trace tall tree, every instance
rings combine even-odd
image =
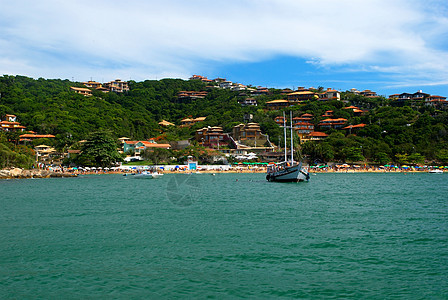
[[[77,164],[85,166],[94,167],[109,167],[113,165],[118,162],[122,161],[121,155],[117,151],[118,144],[116,140],[112,137],[111,133],[107,131],[100,131],[91,133],[88,139],[84,144],[81,149],[81,154],[77,158]]]

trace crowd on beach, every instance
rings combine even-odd
[[[199,166],[195,169],[190,169],[186,166],[125,166],[110,167],[65,167],[39,166],[39,169],[43,169],[57,173],[68,173],[80,175],[99,174],[118,174],[137,173],[143,170],[152,170],[161,173],[249,173],[266,173],[267,166],[263,165],[236,165],[232,166],[228,165],[204,165]],[[345,173],[368,172],[386,173],[387,172],[426,172],[437,169],[442,170],[448,170],[448,166],[408,166],[382,165],[378,166],[370,165],[358,165],[336,164],[330,165],[321,165],[304,167],[308,168],[310,173]]]
[[[448,168],[447,166],[410,166],[404,165],[400,166],[392,165],[377,165],[379,166],[371,165],[357,165],[339,164],[330,165],[310,166],[310,172],[319,173],[335,172],[340,173],[370,172],[386,173],[387,172],[426,172],[437,169],[443,170]]]

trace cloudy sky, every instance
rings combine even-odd
[[[0,0],[0,70],[2,74],[23,75],[33,77],[72,79],[76,81],[96,80],[101,82],[117,79],[142,81],[146,79],[187,78],[196,73],[210,78],[223,77],[235,82],[279,88],[303,86],[308,87],[330,87],[342,90],[353,88],[374,90],[383,95],[421,90],[433,94],[448,96],[448,2],[444,0],[193,0],[132,0],[128,1],[102,0],[38,0],[18,0],[12,1]]]

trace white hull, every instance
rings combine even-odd
[[[141,179],[154,179],[159,178],[164,175],[159,173],[142,172],[142,173],[133,174],[132,177],[132,178]]]
[[[427,173],[438,174],[443,174],[443,171],[438,169],[434,169],[436,170],[431,170]]]

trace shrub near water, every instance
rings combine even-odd
[[[14,166],[22,168],[31,168],[34,162],[34,158],[32,154],[32,150],[28,148],[24,147],[16,147],[15,152],[5,144],[0,142],[0,169]]]

